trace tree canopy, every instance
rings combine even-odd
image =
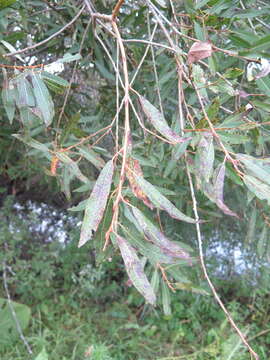
[[[98,263],[111,257],[117,252],[121,254],[130,281],[150,305],[162,300],[164,312],[170,313],[170,292],[181,288],[204,294],[212,291],[216,300],[225,309],[208,275],[204,260],[202,232],[231,218],[231,222],[247,229],[246,245],[264,262],[269,262],[270,248],[267,242],[269,230],[270,176],[269,142],[270,136],[270,39],[269,32],[270,6],[264,1],[191,0],[101,1],[46,1],[0,0],[0,59],[2,91],[1,116],[1,169],[0,180],[2,200],[8,193],[69,209],[82,215],[79,248],[94,242]],[[188,276],[190,267],[200,267],[211,290],[200,286]],[[228,312],[227,317],[253,356],[258,358]],[[184,229],[196,234],[198,242],[194,244],[186,238]]]

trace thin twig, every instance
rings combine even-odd
[[[209,277],[204,260],[203,250],[202,245],[202,239],[200,225],[199,221],[200,221],[197,208],[197,202],[196,198],[192,179],[188,165],[186,156],[186,168],[190,189],[193,205],[193,209],[194,215],[196,222],[196,228],[197,236],[199,251],[199,256],[202,269],[203,273],[212,292],[216,300],[234,329],[237,333],[241,339],[243,343],[248,349],[251,355],[257,360],[259,360],[258,354],[254,351],[246,340],[245,336],[236,324],[217,293],[215,288],[212,282]]]
[[[34,49],[42,45],[43,45],[52,39],[60,34],[64,31],[76,21],[80,16],[85,8],[85,5],[82,6],[82,7],[72,20],[64,26],[58,31],[40,42],[17,51],[1,55],[4,57],[8,57],[23,53],[24,52]]]
[[[130,130],[129,107],[129,97],[130,99],[129,93],[130,87],[128,73],[127,61],[126,54],[122,39],[118,28],[116,22],[112,21],[112,26],[116,36],[117,42],[119,43],[119,47],[121,56],[123,70],[125,91],[124,98],[125,120],[125,125],[123,145],[123,152],[122,165],[120,173],[120,178],[117,190],[116,198],[114,202],[113,209],[113,216],[111,224],[109,229],[106,234],[106,238],[103,250],[105,250],[109,241],[110,232],[115,231],[117,234],[117,227],[119,211],[119,205],[121,201],[122,197],[122,188],[124,183],[128,149],[128,143],[130,135]]]
[[[32,350],[25,337],[24,337],[20,323],[15,311],[12,303],[11,298],[9,291],[7,282],[6,265],[5,261],[3,261],[3,280],[5,291],[7,298],[8,305],[9,307],[16,326],[18,332],[20,337],[26,348],[29,354],[33,354]]]
[[[124,0],[118,0],[118,1],[114,8],[112,12],[112,20],[114,21],[118,14],[122,5],[124,2]]]

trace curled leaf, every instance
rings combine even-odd
[[[134,248],[121,236],[117,235],[116,237],[117,243],[121,252],[122,257],[124,261],[126,270],[129,277],[131,281],[135,287],[143,296],[150,304],[154,305],[156,301],[156,297],[152,287],[147,278],[144,272],[143,267],[138,257]]]
[[[148,119],[159,133],[161,133],[164,137],[170,141],[175,144],[180,143],[186,142],[190,140],[190,138],[183,138],[181,137],[172,130],[169,126],[161,112],[154,106],[145,98],[141,96],[140,95],[139,100],[140,102],[143,110]]]
[[[93,231],[96,231],[101,220],[106,206],[111,186],[112,179],[114,167],[111,159],[104,167],[100,173],[98,178],[94,186],[91,194],[88,200],[87,200],[84,217],[81,230],[80,238],[78,246],[79,247],[83,246],[87,241],[91,239]]]
[[[188,64],[191,64],[198,61],[208,57],[211,56],[213,51],[212,46],[210,42],[204,42],[201,41],[193,43],[188,53]]]

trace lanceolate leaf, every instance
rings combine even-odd
[[[61,152],[57,152],[55,155],[57,158],[65,164],[68,165],[70,172],[75,175],[78,179],[85,183],[88,183],[88,181],[87,177],[83,175],[76,162],[67,156],[65,153]]]
[[[154,291],[149,282],[144,272],[143,267],[137,255],[135,250],[124,238],[117,235],[116,237],[117,243],[121,252],[122,257],[124,261],[126,270],[131,281],[136,288],[144,297],[150,304],[154,305],[156,301],[156,297]]]
[[[150,121],[157,131],[159,131],[165,138],[174,143],[182,143],[190,140],[190,138],[183,138],[181,137],[172,130],[167,123],[161,112],[146,99],[144,97],[140,96],[139,98],[142,108],[148,119]]]
[[[79,153],[94,165],[96,168],[101,169],[104,167],[105,163],[105,162],[94,150],[84,147],[79,149]]]
[[[217,206],[226,214],[232,216],[238,217],[238,215],[232,211],[224,204],[223,197],[224,182],[225,176],[225,163],[221,163],[215,172],[216,175],[214,179],[213,178],[214,184],[214,194]]]
[[[13,82],[9,82],[7,77],[6,70],[2,68],[4,80],[3,82],[2,99],[3,104],[10,123],[12,123],[15,113],[15,90]]]
[[[83,246],[92,236],[92,232],[97,230],[99,224],[103,216],[110,190],[114,167],[111,159],[104,167],[100,173],[98,178],[95,184],[91,194],[86,204],[85,212],[81,230],[80,239],[78,247]]]
[[[213,175],[213,184],[212,182],[208,182],[208,183],[203,181],[201,185],[201,188],[205,195],[213,202],[226,214],[232,216],[238,217],[238,215],[232,211],[224,204],[223,195],[224,182],[225,174],[225,164],[220,164],[215,171]]]
[[[201,177],[207,182],[208,182],[213,171],[214,157],[215,156],[213,142],[213,138],[211,134],[205,134],[207,135],[203,136],[198,145],[198,148],[196,154],[196,164],[195,169],[198,174],[197,178],[198,178],[199,182]]]
[[[238,160],[240,160],[244,165],[249,174],[258,178],[262,181],[266,183],[270,186],[270,159],[263,159],[255,158],[251,156],[244,154],[237,154],[236,156]]]
[[[140,210],[133,206],[132,209],[133,213],[140,226],[143,230],[145,234],[148,238],[150,240],[161,248],[165,254],[176,258],[185,259],[190,262],[191,258],[189,254],[180,246],[178,244],[171,241],[146,217],[144,215]]]
[[[164,196],[150,183],[140,176],[134,175],[134,178],[151,201],[156,207],[165,211],[172,217],[176,219],[190,223],[196,223],[196,220],[184,214],[178,209]]]
[[[33,90],[38,109],[40,109],[45,125],[48,126],[50,125],[53,119],[54,115],[54,105],[50,94],[46,86],[38,73],[33,72],[31,75],[33,87]]]
[[[264,182],[252,176],[248,175],[244,175],[243,180],[244,182],[252,193],[254,193],[259,199],[263,200],[267,200],[267,201],[270,206],[270,186]]]
[[[16,98],[16,103],[19,108],[22,107],[34,107],[35,105],[35,99],[33,93],[33,89],[28,80],[24,77],[20,77],[16,82],[17,87],[19,96],[17,100]]]

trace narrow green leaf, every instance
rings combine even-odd
[[[140,95],[139,100],[140,102],[143,110],[148,119],[155,128],[158,131],[167,139],[172,142],[176,144],[179,143],[187,142],[190,138],[185,138],[181,137],[172,130],[167,123],[161,112],[155,107],[146,99]]]
[[[249,244],[253,242],[254,242],[256,235],[256,231],[255,233],[256,228],[257,210],[255,206],[252,209],[250,216],[249,215],[248,229],[246,237],[245,242]]]
[[[166,284],[164,280],[162,282],[162,302],[164,314],[167,316],[171,316],[172,315],[171,304],[171,296],[170,291],[167,284]]]
[[[164,196],[150,183],[140,176],[135,175],[134,173],[134,178],[139,185],[147,195],[150,200],[156,207],[165,211],[172,217],[176,219],[190,223],[196,223],[196,220],[184,214],[178,209]]]
[[[83,246],[92,236],[92,232],[97,230],[99,224],[103,216],[110,190],[114,168],[113,161],[109,160],[100,173],[89,198],[87,201],[84,217],[82,225],[79,243],[78,247]]]
[[[138,223],[143,230],[146,236],[155,244],[160,247],[165,254],[173,257],[187,260],[191,264],[191,258],[189,254],[180,246],[175,242],[170,241],[148,218],[144,216],[144,215],[140,210],[135,207],[132,207],[132,211]]]
[[[134,248],[121,236],[117,235],[116,237],[117,243],[121,252],[122,257],[124,261],[126,270],[129,277],[131,281],[135,287],[143,296],[150,304],[154,305],[156,301],[156,297],[153,289],[146,276],[142,265],[138,257]]]
[[[35,105],[35,100],[33,92],[33,89],[26,77],[20,77],[16,82],[17,87],[19,96],[18,95],[18,99],[16,99],[16,103],[19,108],[22,107],[34,107]]]
[[[85,147],[79,149],[79,153],[90,162],[98,169],[102,169],[105,165],[105,161],[92,149],[89,149]]]
[[[54,115],[54,105],[50,94],[39,73],[32,72],[31,75],[33,87],[33,90],[38,109],[40,109],[45,125],[48,126],[50,125],[53,119]]]
[[[56,152],[55,155],[58,159],[69,167],[71,173],[84,183],[88,183],[88,180],[86,176],[84,176],[79,168],[78,164],[67,155],[63,152]]]
[[[198,148],[196,152],[195,164],[195,168],[197,175],[198,180],[200,181],[201,176],[206,182],[208,182],[213,172],[213,167],[215,154],[214,149],[213,140],[213,136],[209,133],[210,134],[205,134],[201,139],[198,145]]]
[[[15,112],[15,95],[16,91],[12,82],[8,82],[7,77],[6,79],[4,75],[3,87],[2,94],[2,99],[4,107],[10,123],[12,124],[14,118]]]
[[[266,250],[266,246],[268,238],[267,236],[268,232],[268,226],[264,224],[263,228],[260,235],[257,245],[257,252],[259,257],[262,258],[265,254]]]
[[[155,268],[152,275],[151,282],[151,287],[153,288],[155,295],[158,291],[159,289],[159,281],[160,279],[157,267],[155,267]]]
[[[49,150],[48,146],[37,141],[31,138],[28,138],[23,136],[19,134],[13,134],[14,137],[23,142],[27,145],[36,149],[40,151],[50,160],[51,160],[52,156],[49,151]]]
[[[248,175],[244,175],[243,180],[244,182],[251,192],[255,194],[259,199],[263,200],[267,200],[267,201],[270,206],[270,186],[264,182],[252,176]]]
[[[266,95],[270,97],[270,78],[268,77],[262,77],[264,78],[260,78],[255,80],[258,87],[261,92]]]
[[[1,10],[11,5],[17,1],[18,0],[1,0],[0,3],[0,10]]]
[[[57,60],[56,62],[59,63],[68,63],[74,61],[79,60],[81,59],[81,55],[79,53],[75,54],[66,53],[63,57],[63,58]]]
[[[261,38],[255,42],[251,45],[251,49],[254,51],[260,51],[265,50],[270,48],[270,35],[268,35],[266,36]],[[261,10],[264,11],[266,10]]]
[[[241,162],[245,167],[249,174],[259,179],[263,182],[268,184],[270,187],[270,158],[266,159],[255,158],[251,156],[244,154],[236,154],[236,158],[241,161]]]

